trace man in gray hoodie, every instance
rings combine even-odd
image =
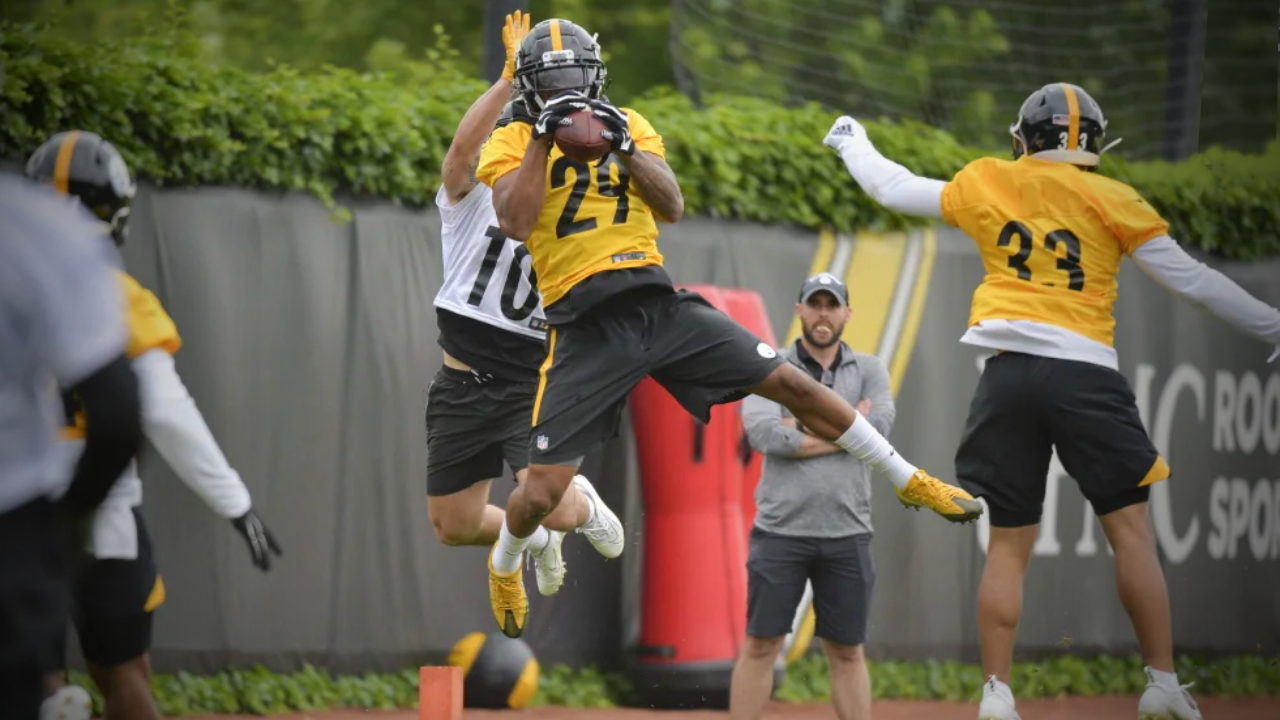
[[[869,467],[834,444],[808,433],[781,405],[759,396],[749,396],[742,404],[743,421],[751,446],[766,456],[756,495],[758,509],[751,535],[748,568],[748,634],[732,676],[730,719],[753,720],[759,717],[772,692],[773,668],[808,581],[812,583],[817,636],[821,638],[829,661],[833,704],[840,720],[870,719],[870,681],[863,654],[870,600],[875,576],[870,549],[872,535]],[[887,371],[878,357],[855,352],[839,339],[850,316],[847,287],[837,277],[824,272],[805,281],[795,310],[803,328],[802,337],[779,353],[852,404],[880,433],[887,435],[896,416]]]

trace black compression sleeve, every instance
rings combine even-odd
[[[72,388],[81,400],[85,414],[85,445],[70,486],[62,501],[73,513],[87,512],[99,505],[139,448],[141,437],[140,404],[137,379],[125,357],[121,355]]]

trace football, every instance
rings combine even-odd
[[[593,162],[607,154],[611,148],[609,141],[602,137],[600,132],[607,128],[590,110],[581,110],[566,117],[572,124],[558,126],[554,134],[554,141],[564,155],[579,162]]]

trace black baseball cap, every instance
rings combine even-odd
[[[833,274],[824,272],[807,279],[802,286],[799,297],[799,302],[806,303],[816,292],[827,292],[833,295],[841,306],[848,306],[848,287]]]

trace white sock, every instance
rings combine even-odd
[[[1013,695],[1008,685],[998,679],[994,674],[988,677],[984,687],[984,694],[994,694],[1008,700],[1011,704],[1013,701]]]
[[[524,549],[528,545],[530,538],[519,538],[510,533],[504,520],[492,557],[492,563],[494,570],[503,575],[510,574],[520,569]]]
[[[539,553],[546,549],[550,541],[550,533],[544,526],[538,526],[533,533],[527,540],[526,549],[532,553]]]
[[[904,488],[918,468],[905,460],[894,448],[861,414],[857,414],[853,423],[835,442],[841,448],[885,474],[898,489]]]
[[[1167,672],[1148,667],[1146,669],[1152,681],[1158,685],[1170,689],[1176,689],[1180,688],[1176,672]]]

